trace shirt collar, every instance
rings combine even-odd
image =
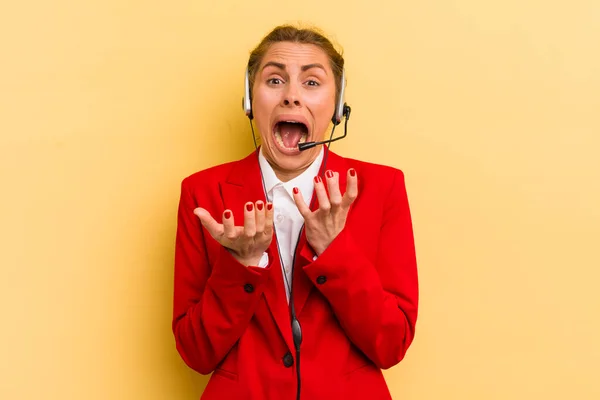
[[[276,175],[273,169],[263,154],[262,148],[261,146],[259,154],[259,162],[265,187],[268,197],[272,199],[272,189],[279,185],[283,186],[287,193],[293,198],[293,188],[298,187],[302,194],[306,204],[310,204],[314,188],[314,177],[317,176],[323,159],[324,152],[323,147],[316,158],[307,169],[298,176],[287,182],[282,182]]]

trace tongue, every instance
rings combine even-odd
[[[283,122],[279,124],[279,132],[285,147],[290,148],[297,147],[298,143],[305,132],[305,128],[303,124],[287,123]]]

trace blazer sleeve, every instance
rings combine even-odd
[[[215,241],[203,227],[193,212],[197,205],[190,189],[190,184],[187,178],[182,183],[178,212],[175,251],[173,320],[172,325],[177,350],[188,366],[202,374],[209,374],[214,370],[241,336],[249,324],[269,276],[271,268],[247,267],[241,264],[221,245],[212,247],[218,249],[215,257],[209,262],[207,241]]]
[[[412,225],[403,172],[395,170],[393,184],[385,202],[377,255],[375,262],[367,258],[361,248],[347,229],[343,230],[317,260],[304,267],[305,272],[315,285],[328,300],[342,327],[352,342],[381,369],[391,368],[402,360],[414,337],[418,305],[418,279]]]

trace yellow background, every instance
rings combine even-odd
[[[176,353],[170,329],[175,218],[181,178],[197,170],[246,155],[252,148],[249,127],[241,109],[243,72],[249,51],[276,23],[302,21],[322,26],[345,50],[348,80],[347,99],[353,108],[348,138],[332,147],[343,155],[397,166],[405,171],[413,213],[421,282],[421,306],[416,339],[404,362],[385,373],[394,399],[600,399],[600,256],[600,3],[596,0],[547,1],[535,0],[313,1],[212,1],[30,0],[0,5],[0,319],[0,399],[197,399],[207,381],[187,368]]]

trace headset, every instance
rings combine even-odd
[[[323,173],[326,169],[327,160],[329,152],[329,144],[334,141],[339,140],[346,137],[348,120],[352,109],[344,101],[346,81],[345,76],[345,71],[343,69],[340,89],[337,95],[336,103],[334,113],[331,119],[333,126],[329,140],[314,142],[306,142],[298,145],[299,150],[302,151],[316,146],[322,144],[327,144],[324,157],[320,171]],[[298,246],[305,225],[303,225],[297,238],[291,266],[292,272],[292,283],[288,282],[287,275],[283,273],[285,279],[286,289],[289,293],[289,307],[293,340],[296,353],[297,391],[296,399],[300,400],[301,381],[300,364],[300,347],[302,340],[302,330],[295,311],[293,293],[293,282],[294,268]],[[252,102],[249,75],[249,71],[246,67],[245,76],[245,91],[242,100],[243,109],[246,115],[249,119],[257,157],[259,156],[259,152],[252,122],[253,118],[252,107]],[[344,135],[333,139],[335,127],[340,124],[343,118],[345,118]],[[276,229],[274,229],[274,234],[280,262],[283,267]],[[261,179],[266,200],[268,201],[268,196],[261,170]],[[311,204],[315,201],[314,195]]]

